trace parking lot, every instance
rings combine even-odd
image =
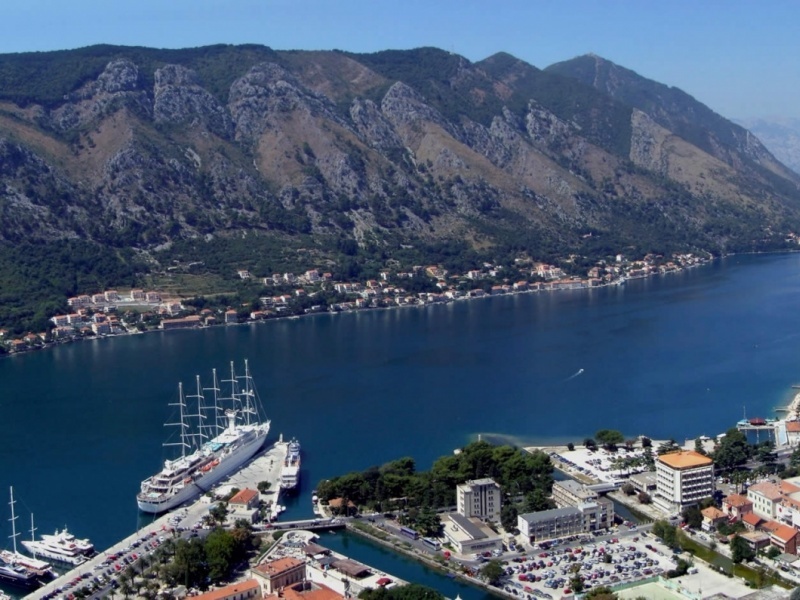
[[[507,592],[525,598],[559,598],[563,595],[572,593],[570,581],[576,572],[583,577],[585,592],[595,587],[620,585],[658,576],[675,567],[675,563],[665,551],[656,547],[652,537],[646,538],[637,536],[621,540],[613,539],[603,542],[595,542],[592,537],[585,537],[552,544],[544,543],[534,551],[525,556],[509,560],[504,565],[506,574],[499,586]]]

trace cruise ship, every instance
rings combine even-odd
[[[294,437],[288,444],[286,458],[280,474],[280,485],[282,490],[292,490],[296,488],[299,483],[300,463],[300,444]]]
[[[32,523],[31,532],[31,540],[24,540],[20,543],[35,557],[42,557],[51,561],[75,566],[86,562],[94,553],[94,545],[86,539],[78,539],[65,528],[61,531],[57,530],[54,534],[43,534],[40,540],[35,540],[33,536],[34,530]]]
[[[265,420],[246,360],[244,376],[236,376],[232,362],[230,378],[222,381],[226,395],[221,395],[223,390],[218,386],[216,370],[213,371],[213,383],[211,388],[201,388],[200,377],[196,377],[196,393],[184,396],[182,384],[179,384],[179,401],[170,405],[178,407],[179,416],[177,423],[166,423],[179,428],[179,441],[165,443],[165,446],[179,446],[182,452],[178,458],[165,461],[161,471],[143,481],[137,499],[138,508],[145,513],[162,513],[194,499],[210,490],[216,483],[235,471],[261,449],[269,432],[270,420]],[[207,402],[205,397],[209,391],[213,397]]]

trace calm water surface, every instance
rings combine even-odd
[[[289,517],[310,515],[310,490],[322,479],[406,455],[414,456],[420,469],[480,435],[519,444],[581,440],[601,428],[617,428],[626,434],[678,439],[717,434],[746,416],[770,416],[791,398],[791,385],[800,382],[800,255],[735,257],[677,275],[636,281],[612,289],[512,296],[429,307],[330,315],[198,331],[162,332],[66,345],[48,351],[0,359],[0,499],[13,484],[23,530],[34,512],[40,534],[65,525],[103,549],[141,523],[134,498],[140,483],[169,456],[161,445],[178,384],[247,358],[272,424],[272,435],[298,436],[303,448],[302,490],[289,505]],[[3,538],[11,532],[5,517],[0,520]]]

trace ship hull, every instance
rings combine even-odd
[[[263,434],[258,436],[246,445],[242,447],[232,456],[228,457],[216,467],[205,475],[197,482],[193,482],[163,502],[151,502],[138,498],[137,504],[140,511],[151,514],[159,514],[173,509],[198,497],[209,490],[218,482],[236,470],[257,453],[264,444],[268,433],[266,429]]]
[[[87,561],[88,557],[82,554],[71,556],[62,554],[43,548],[42,548],[35,544],[31,544],[30,541],[22,541],[22,545],[33,555],[38,558],[46,559],[50,561],[66,565],[75,566],[79,565]]]

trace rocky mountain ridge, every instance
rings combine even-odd
[[[173,256],[165,250],[188,240],[198,256],[207,242],[245,236],[308,248],[336,264],[344,254],[358,260],[394,260],[404,247],[457,243],[462,250],[502,258],[522,253],[540,259],[575,256],[593,260],[626,248],[632,253],[701,249],[717,253],[779,247],[787,232],[800,226],[800,177],[779,163],[754,136],[680,93],[593,56],[541,70],[502,52],[477,63],[434,48],[360,55],[341,52],[278,52],[258,46],[220,46],[176,51],[99,46],[72,51],[0,56],[0,241],[6,243],[87,240],[101,247],[142,252],[154,266]],[[244,268],[256,259],[241,252],[231,259]]]

